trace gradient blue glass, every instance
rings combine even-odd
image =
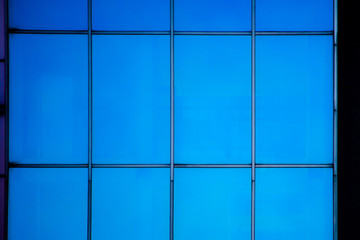
[[[93,159],[94,163],[170,163],[170,55],[169,36],[93,36]]]
[[[88,21],[87,12],[88,14],[87,5],[88,5],[87,0],[63,0],[59,1],[55,0],[9,0],[9,27],[19,29],[60,30],[86,30]]]
[[[175,0],[174,6],[175,28],[176,31],[251,31],[251,0]]]
[[[180,240],[197,239],[217,240],[220,239],[234,240],[241,239],[250,239],[251,231],[251,170],[237,168],[233,169],[219,168],[218,169],[200,168],[193,169],[189,168],[185,169],[175,168],[174,217],[174,239]]]
[[[256,30],[259,31],[333,31],[333,0],[256,0]]]
[[[226,163],[250,163],[251,159],[251,64],[250,37],[244,36],[175,36],[175,163],[215,164]]]
[[[86,169],[55,168],[49,169],[44,168],[40,169],[30,168],[10,168],[9,193],[9,206],[8,229],[9,239],[14,240],[21,240],[25,239],[30,240],[62,240],[66,239],[73,240],[87,240],[87,190],[88,186],[87,177],[88,170]]]
[[[257,37],[256,50],[256,163],[296,163],[300,164],[311,163],[332,163],[333,141],[333,71],[332,36],[265,36]]]
[[[9,153],[10,162],[17,163],[87,163],[88,139],[88,83],[87,66],[88,62],[87,55],[87,36],[77,35],[52,35],[42,34],[38,35],[22,34],[10,35],[10,88],[9,92],[10,96]]]
[[[110,240],[124,239],[129,240],[149,239],[164,240],[169,240],[169,235],[170,203],[169,199],[170,195],[170,170],[165,168],[120,168],[116,169],[93,169],[92,216],[92,239],[97,240],[105,239]]]
[[[313,168],[309,169],[303,168],[283,169],[275,168],[273,169],[256,169],[256,176],[255,217],[255,235],[257,240],[289,240],[333,240],[333,181],[331,168]]]
[[[94,30],[112,30],[135,31],[170,31],[170,0],[97,0],[93,0],[92,10],[93,26],[92,24]]]

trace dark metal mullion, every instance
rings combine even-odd
[[[338,125],[337,127],[338,113],[337,89],[338,79],[337,73],[338,61],[337,57],[338,51],[337,47],[338,27],[338,1],[334,0],[333,13],[333,71],[333,239],[336,240],[338,239],[338,213],[337,180],[337,135]]]
[[[169,235],[169,239],[172,240],[174,239],[174,0],[170,0],[170,122],[170,178],[170,218]]]
[[[88,37],[88,202],[87,225],[87,240],[91,240],[92,236],[91,237],[92,227],[92,0],[88,0],[88,33],[87,31]]]
[[[255,104],[255,39],[256,35],[255,18],[255,9],[256,0],[252,0],[251,3],[251,171],[251,227],[251,240],[255,240],[255,172],[256,168],[255,161]]]

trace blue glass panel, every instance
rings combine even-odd
[[[5,57],[5,20],[5,16],[4,5],[5,7],[4,1],[6,0],[0,0],[0,59],[4,59]]]
[[[256,66],[256,157],[258,163],[332,163],[333,119],[333,111],[332,36],[270,36],[268,37],[257,37]]]
[[[180,240],[197,239],[206,239],[210,240],[225,239],[229,240],[242,239],[250,239],[251,225],[251,173],[250,169],[203,169],[199,168],[195,169],[177,169],[175,171],[174,214],[175,220],[174,239]]]
[[[92,239],[97,240],[105,239],[110,240],[124,239],[129,240],[149,239],[164,240],[169,240],[169,225],[170,211],[169,200],[170,192],[169,169],[143,168],[123,168],[119,169],[93,169],[93,193],[92,204],[93,208],[92,215]]]
[[[169,36],[94,36],[93,43],[93,160],[97,163],[170,163],[170,55]]]
[[[251,72],[250,37],[238,36],[176,36],[175,42],[175,163],[250,163],[251,137]]]
[[[259,31],[330,31],[333,29],[333,0],[256,0],[256,30]]]
[[[174,13],[175,20],[174,22],[176,31],[251,31],[251,0],[175,0],[175,15]]]
[[[9,24],[10,28],[27,29],[59,30],[83,30],[87,29],[87,0],[63,0],[59,1],[53,0],[9,0]]]
[[[25,239],[32,240],[62,240],[66,239],[73,240],[87,240],[87,169],[37,169],[27,168],[23,169],[17,168],[15,169],[10,169],[9,192],[9,222],[8,229],[9,239],[16,240],[21,240]]]
[[[255,219],[256,223],[255,234],[257,240],[267,240],[271,239],[282,240],[301,240],[305,239],[310,240],[333,240],[333,200],[332,169],[306,169],[256,169],[256,180]]]
[[[153,30],[162,31],[170,30],[170,0],[97,0],[93,0],[93,29],[98,30],[114,30],[137,31],[149,31]]]
[[[9,136],[10,145],[9,153],[11,162],[22,163],[87,163],[87,157],[88,102],[87,55],[87,36],[75,35],[44,35],[16,34],[10,36],[10,113]]]

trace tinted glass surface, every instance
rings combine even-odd
[[[87,49],[87,37],[79,35],[52,35],[42,34],[38,35],[22,34],[10,35],[10,102],[9,147],[10,161],[16,163],[87,163],[88,102]]]
[[[93,158],[95,163],[170,163],[170,75],[169,36],[95,36],[93,40]]]
[[[175,226],[174,239],[180,240],[195,239],[227,239],[231,240],[240,239],[250,239],[251,221],[251,194],[250,190],[251,184],[250,169],[183,169],[177,168],[175,171],[174,216]]]
[[[169,201],[169,191],[170,187],[169,174],[169,169],[123,168],[121,169],[93,169],[93,189],[92,202],[93,206],[92,219],[92,238],[96,240],[109,239],[107,240],[118,239],[136,240],[141,239],[151,239],[168,240],[169,236]]]
[[[59,240],[67,239],[76,240],[87,240],[87,169],[50,169],[14,168],[10,169],[9,192],[9,216],[8,229],[9,239],[16,240],[21,240],[25,239],[34,240],[46,240],[50,239]]]
[[[256,0],[256,31],[273,31],[275,30],[280,31],[332,31],[333,27],[333,0]]]
[[[175,11],[174,15],[175,19],[174,23],[176,31],[251,31],[251,0],[175,0]]]
[[[176,36],[175,41],[175,163],[250,163],[251,131],[251,79],[250,72],[251,68],[250,43],[250,37],[224,36]]]
[[[93,29],[98,30],[147,31],[155,30],[160,31],[170,31],[170,1],[166,0],[93,0]]]
[[[258,163],[331,163],[333,147],[333,97],[332,36],[327,36],[273,36],[269,37],[257,37],[256,64],[256,159]]]
[[[292,239],[297,240],[301,240],[305,239],[312,240],[329,240],[333,239],[333,222],[332,173],[333,169],[301,169],[256,169],[256,197],[255,222],[256,226],[255,231],[256,239],[261,240],[275,239],[284,240]]]
[[[9,0],[9,28],[26,29],[59,30],[83,30],[87,29],[87,21],[88,23],[87,14],[87,0],[63,0],[59,1],[53,0]]]

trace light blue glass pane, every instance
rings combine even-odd
[[[251,146],[251,68],[250,37],[238,36],[176,36],[175,42],[175,163],[208,163],[249,163]]]
[[[176,31],[251,31],[251,0],[175,0],[175,15],[174,13],[175,20],[174,22]]]
[[[174,228],[174,239],[180,240],[197,239],[217,240],[220,239],[234,240],[241,239],[250,239],[251,225],[251,173],[250,169],[200,169],[202,168],[192,169],[175,169],[174,216]]]
[[[93,41],[93,159],[95,163],[170,163],[170,55],[169,36],[94,36]]]
[[[9,147],[10,161],[18,163],[87,163],[88,131],[88,109],[87,42],[87,36],[75,35],[42,35],[16,34],[10,36],[10,102]]]
[[[332,31],[333,27],[333,0],[256,0],[256,30],[261,31]]]
[[[8,228],[9,239],[14,240],[21,240],[25,239],[32,240],[62,240],[66,239],[73,240],[87,240],[87,169],[37,169],[27,168],[23,169],[17,168],[15,169],[10,169],[9,192],[9,224]]]
[[[257,163],[332,163],[333,119],[333,101],[332,36],[272,36],[270,37],[257,37],[256,54],[256,155]]]
[[[9,0],[9,24],[10,28],[25,29],[55,30],[83,30],[87,29],[87,0],[63,0],[59,1],[55,0]]]
[[[92,9],[93,13],[93,29],[98,30],[114,30],[137,31],[166,31],[170,30],[170,0],[93,0],[93,5]]]
[[[116,240],[120,239],[133,240],[145,239],[168,240],[169,236],[170,200],[169,169],[143,168],[122,168],[118,169],[93,169],[93,191],[92,204],[93,208],[92,215],[92,239],[97,240]]]
[[[296,169],[257,169],[256,172],[255,223],[255,235],[257,240],[305,240],[333,240],[333,216],[332,169]]]

